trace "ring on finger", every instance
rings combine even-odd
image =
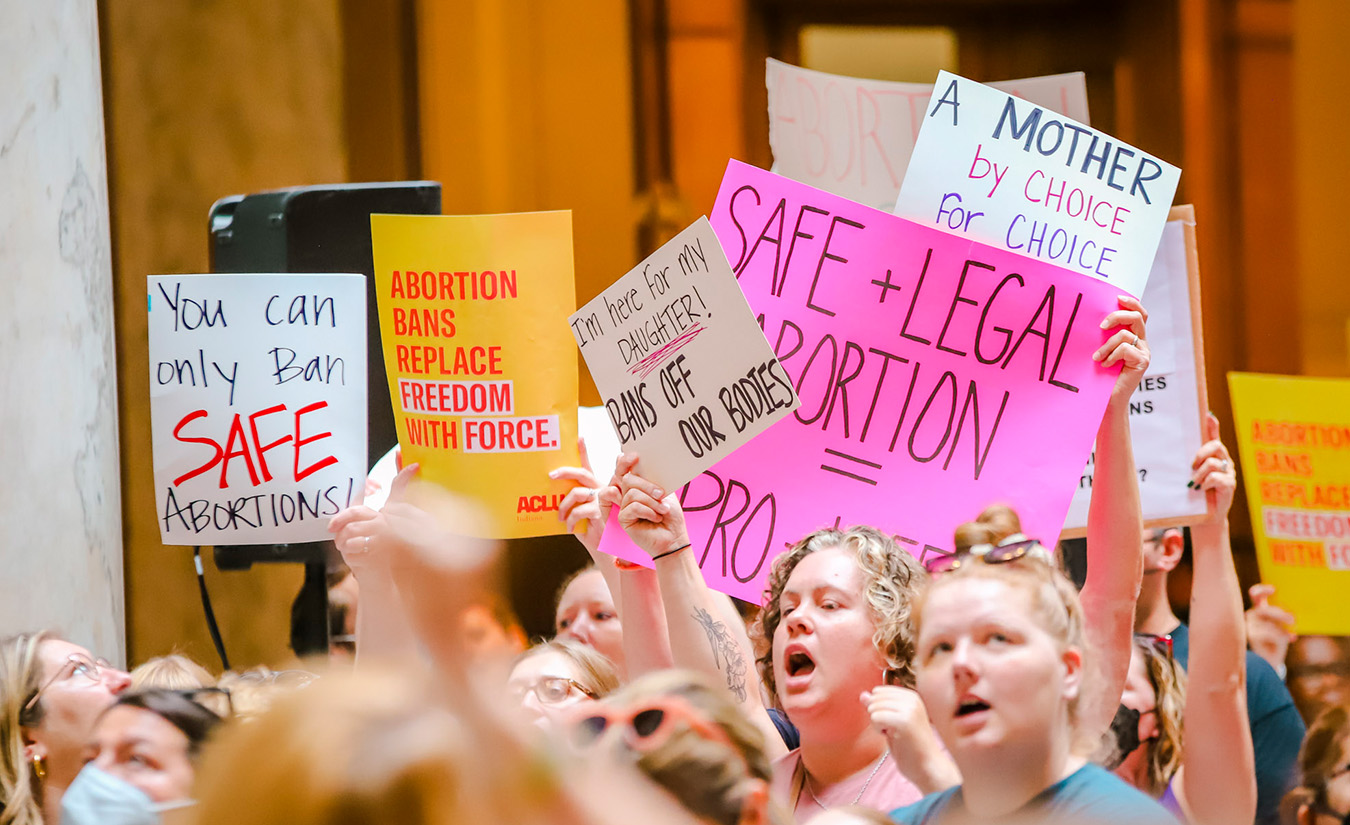
[[[1227,459],[1220,459],[1220,466],[1222,471],[1227,472],[1231,466],[1231,462]]]
[[[369,548],[370,536],[364,536],[362,548],[363,552],[368,552]]]
[[[1135,335],[1132,345],[1137,347],[1139,345],[1141,338],[1137,335]]]

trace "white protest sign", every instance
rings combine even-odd
[[[1208,515],[1204,492],[1188,488],[1193,458],[1203,441],[1203,418],[1207,408],[1202,343],[1199,327],[1199,285],[1194,243],[1193,210],[1188,206],[1172,209],[1174,219],[1166,224],[1142,302],[1148,312],[1147,335],[1151,356],[1150,367],[1130,403],[1130,427],[1145,524],[1153,528],[1197,523]],[[1066,518],[1065,535],[1084,535],[1095,468],[1091,460],[1084,472]]]
[[[934,90],[894,211],[900,217],[1022,254],[1106,281],[1136,297],[1142,294],[1181,173],[1176,167],[1094,129],[993,88],[943,71]]]
[[[770,139],[776,173],[884,211],[892,211],[922,123],[925,108],[934,88],[933,84],[875,80],[835,75],[794,66],[769,58],[766,69]],[[996,82],[990,85],[1083,123],[1088,123],[1088,105],[1083,72]]]
[[[231,545],[325,541],[330,517],[362,499],[367,466],[366,286],[364,276],[345,274],[212,274],[152,276],[148,279],[148,331],[154,475],[162,541],[167,545]]]
[[[692,224],[569,318],[573,333],[604,401],[605,410],[624,450],[640,452],[644,475],[667,490],[676,490],[795,409],[799,402],[791,382],[755,319],[706,216]]]

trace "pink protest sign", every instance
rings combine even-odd
[[[1099,322],[1117,306],[1118,290],[1099,280],[920,225],[732,160],[710,219],[743,291],[802,401],[798,410],[690,482],[680,494],[702,571],[710,586],[758,603],[771,562],[788,544],[821,527],[869,523],[897,535],[921,561],[950,552],[954,528],[993,502],[1008,502],[1020,513],[1026,533],[1048,543],[1057,540],[1117,373],[1090,360],[1108,335]],[[601,549],[644,562],[612,519]]]

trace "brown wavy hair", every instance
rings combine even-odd
[[[865,577],[864,595],[875,624],[873,642],[887,664],[889,682],[909,687],[914,685],[913,659],[916,637],[911,623],[912,604],[928,583],[927,571],[890,536],[871,526],[856,526],[846,530],[824,529],[807,535],[774,561],[764,596],[764,606],[752,629],[752,635],[758,648],[756,661],[761,677],[776,705],[778,700],[774,675],[772,640],[782,618],[780,598],[795,568],[807,556],[815,552],[837,547],[851,552]]]

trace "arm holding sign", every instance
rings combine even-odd
[[[388,551],[391,540],[390,517],[399,513],[400,509],[413,507],[403,502],[408,485],[419,468],[416,463],[402,469],[392,483],[389,501],[384,510],[379,512],[360,505],[345,509],[333,517],[328,529],[335,534],[334,541],[360,586],[360,602],[357,615],[356,646],[358,660],[405,660],[417,656],[417,643],[394,578]]]
[[[731,608],[725,599],[707,586],[692,548],[677,495],[667,493],[631,469],[637,457],[626,455],[619,463],[626,471],[618,483],[606,488],[601,495],[611,505],[620,506],[619,521],[635,544],[654,558],[668,626],[671,648],[676,665],[714,675],[723,682],[748,717],[764,733],[767,755],[774,760],[787,751],[763,704],[753,666],[754,656],[740,620],[727,615]]]
[[[1232,556],[1227,516],[1238,483],[1231,458],[1219,437],[1219,421],[1210,413],[1206,428],[1209,441],[1200,448],[1193,465],[1195,485],[1205,492],[1214,514],[1210,520],[1191,528],[1194,571],[1190,615],[1191,644],[1188,665],[1181,764],[1174,787],[1191,823],[1251,822],[1255,815],[1257,798],[1253,744],[1247,717],[1244,620],[1240,587]]]
[[[584,546],[603,577],[616,606],[623,629],[624,675],[629,680],[646,673],[669,668],[674,664],[656,571],[638,566],[619,567],[618,560],[599,551],[600,541],[612,507],[600,499],[601,488],[590,465],[584,439],[580,439],[578,445],[583,467],[563,467],[550,472],[550,478],[576,481],[580,485],[568,493],[559,507],[559,517]],[[617,485],[622,474],[629,470],[634,462],[620,458],[610,485]],[[584,519],[587,529],[578,533],[577,528]]]
[[[1101,325],[1103,329],[1119,328],[1092,356],[1104,366],[1122,365],[1096,438],[1096,466],[1087,526],[1087,579],[1081,593],[1087,634],[1092,649],[1098,652],[1096,693],[1084,707],[1083,730],[1093,734],[1107,730],[1117,708],[1130,666],[1135,608],[1143,574],[1143,515],[1129,427],[1129,402],[1148,368],[1150,356],[1145,336],[1146,312],[1136,298],[1121,295],[1118,310],[1108,315]]]

